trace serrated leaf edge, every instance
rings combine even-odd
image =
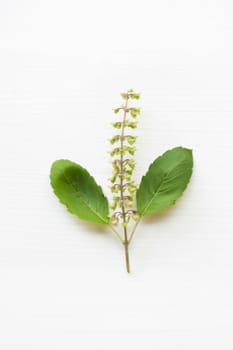
[[[67,159],[59,159],[55,161],[52,164],[50,172],[50,183],[56,196],[63,205],[65,205],[69,212],[79,218],[79,216],[71,210],[68,204],[61,200],[52,184],[51,174],[53,165],[58,161],[62,160],[67,161],[76,165],[77,165],[87,172],[90,177],[95,183],[99,189],[102,193],[102,195],[107,202],[108,208],[108,213],[109,211],[109,205],[107,197],[104,194],[101,186],[97,184],[93,176],[84,168],[78,164],[74,162]],[[93,213],[101,220],[103,224],[109,224],[109,220],[107,221],[101,216],[84,200],[82,195],[80,195],[80,199],[91,211]],[[78,190],[72,185],[74,184],[70,183],[63,172],[63,174],[68,183],[73,187],[76,192]],[[87,221],[89,220],[84,220]],[[88,221],[91,222],[93,221]]]
[[[140,183],[139,188],[143,180],[147,175],[150,171],[150,170],[154,163],[156,161],[166,154],[168,152],[178,148],[187,150],[192,152],[192,149],[190,149],[183,147],[180,146],[173,148],[166,151],[161,155],[154,160],[150,165],[145,175],[143,175]],[[159,190],[162,185],[164,181],[164,179],[163,179],[157,190],[155,194],[152,198],[149,203],[145,208],[142,214],[140,214],[140,218],[141,217],[148,215],[153,215],[152,213],[146,214],[144,214],[151,204],[151,203],[159,192]],[[172,205],[174,205],[178,199],[182,196],[190,181],[191,177],[191,175],[189,179],[189,180],[183,190],[179,197],[171,204],[168,205],[162,209],[160,211],[165,210]],[[191,174],[192,176],[193,164],[193,158],[192,156],[192,161]],[[168,176],[170,172],[166,174],[166,175],[164,178]]]

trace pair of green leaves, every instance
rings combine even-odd
[[[143,177],[136,193],[137,209],[140,217],[158,212],[169,207],[180,197],[187,186],[191,176],[193,164],[192,151],[188,149],[180,147],[169,150],[155,160],[150,166],[147,173]],[[109,224],[109,211],[108,200],[104,195],[100,186],[98,186],[93,177],[89,174],[87,170],[75,163],[68,160],[61,159],[54,162],[51,168],[50,178],[54,192],[62,203],[66,206],[69,211],[84,220],[102,224]]]

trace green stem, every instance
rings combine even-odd
[[[128,242],[130,244],[134,235],[138,225],[140,222],[140,220],[136,222],[133,228],[130,236]]]
[[[126,267],[127,272],[130,273],[130,269],[129,254],[128,247],[129,243],[128,240],[125,240],[124,245],[125,249],[125,253]],[[126,231],[125,237],[126,236],[127,238],[127,231],[125,226],[124,231]]]
[[[124,108],[124,114],[123,118],[121,134],[120,147],[122,151],[121,153],[120,160],[120,171],[121,175],[120,180],[120,197],[121,203],[122,215],[124,230],[124,239],[125,255],[126,265],[126,269],[129,274],[130,271],[130,267],[129,258],[128,245],[129,245],[127,232],[126,221],[126,216],[124,202],[124,194],[123,169],[123,160],[124,162],[123,156],[124,136],[124,126],[126,119],[128,104],[129,97],[127,93],[127,95],[126,100]]]
[[[120,240],[124,245],[124,241],[116,229],[111,225],[109,225],[111,229]]]

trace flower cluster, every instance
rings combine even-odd
[[[127,129],[135,129],[137,125],[136,117],[140,114],[140,108],[129,107],[129,100],[132,99],[138,100],[141,96],[132,90],[128,90],[126,93],[122,93],[121,95],[125,103],[120,107],[113,110],[117,115],[120,112],[124,113],[122,121],[117,121],[112,124],[114,128],[119,130],[119,133],[111,138],[110,143],[115,147],[110,151],[110,155],[115,158],[112,163],[113,167],[113,173],[110,180],[112,184],[110,188],[113,194],[113,202],[110,208],[116,212],[111,216],[111,221],[114,226],[121,222],[123,226],[126,226],[132,217],[136,222],[139,218],[136,210],[132,209],[133,207],[134,198],[137,187],[135,183],[132,179],[132,174],[135,167],[135,162],[132,157],[135,153],[136,149],[134,145],[136,141],[137,137],[124,132]],[[120,211],[115,211],[117,207]]]

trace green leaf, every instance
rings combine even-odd
[[[138,212],[141,217],[150,214],[152,214],[167,208],[171,205],[175,203],[178,198],[182,195],[189,182],[192,172],[193,163],[192,150],[180,147],[176,147],[176,148],[169,150],[155,160],[150,166],[147,173],[142,179],[136,194]]]
[[[84,220],[104,224],[108,224],[109,222],[108,213],[109,211],[107,198],[104,195],[101,187],[97,185],[93,177],[91,177],[87,170],[75,163],[68,160],[61,159],[56,161],[52,164],[50,176],[51,184],[54,190],[54,192],[62,204],[66,205],[67,209],[73,214]]]

